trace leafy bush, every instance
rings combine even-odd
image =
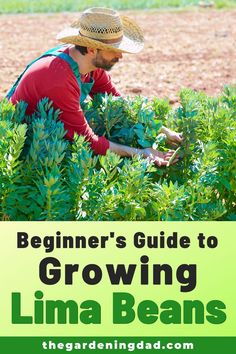
[[[65,132],[62,123],[57,119],[60,112],[53,109],[52,103],[45,99],[38,103],[37,112],[31,117],[26,116],[26,104],[22,101],[15,107],[5,99],[0,104],[0,178],[1,220],[235,220],[236,168],[236,136],[235,132],[236,102],[236,88],[226,87],[220,97],[214,98],[185,89],[180,94],[181,104],[178,109],[172,109],[167,100],[160,100],[156,98],[151,101],[138,96],[133,99],[97,95],[93,100],[86,103],[83,108],[89,123],[97,134],[106,136],[112,141],[137,147],[155,146],[161,150],[167,150],[166,135],[158,133],[163,124],[175,130],[182,131],[185,139],[178,152],[182,158],[177,164],[160,168],[154,166],[147,160],[139,157],[131,158],[122,158],[110,152],[105,156],[94,156],[88,144],[83,137],[76,137],[74,142],[70,143],[64,139]]]

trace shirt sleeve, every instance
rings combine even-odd
[[[90,144],[95,153],[101,155],[105,155],[107,150],[109,149],[109,141],[103,136],[100,137],[95,134],[89,125],[87,121],[81,108],[79,100],[80,98],[80,91],[77,82],[70,81],[67,76],[67,80],[60,81],[60,84],[55,85],[50,91],[49,89],[47,95],[53,102],[55,108],[59,108],[62,113],[60,114],[59,119],[64,123],[64,127],[67,132],[66,137],[72,141],[75,132],[76,133],[85,137],[85,138]]]
[[[90,93],[90,95],[92,98],[95,94],[100,93],[104,93],[111,94],[114,96],[121,96],[121,94],[116,88],[112,82],[110,75],[104,70],[102,69],[98,69],[93,72],[94,84]]]

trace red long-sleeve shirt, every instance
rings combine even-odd
[[[47,96],[53,103],[54,107],[62,112],[58,118],[64,123],[64,127],[67,131],[66,138],[73,139],[74,133],[84,136],[90,143],[93,150],[97,154],[105,155],[110,143],[104,136],[98,137],[89,126],[80,105],[80,88],[76,78],[69,64],[64,60],[60,58],[52,56],[48,56],[40,59],[33,64],[25,73],[21,79],[11,99],[14,105],[21,100],[28,102],[27,114],[30,115],[35,111],[38,101]],[[112,84],[110,76],[102,69],[96,69],[92,74],[94,80],[94,84],[90,93],[91,96],[97,93],[107,93],[116,96],[120,96],[120,94]],[[85,75],[81,75],[81,82],[89,82],[90,78],[90,74]],[[62,49],[65,53],[69,54],[69,47]]]

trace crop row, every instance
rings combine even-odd
[[[15,107],[6,100],[0,101],[0,216],[1,220],[226,220],[235,220],[236,170],[236,88],[227,86],[218,98],[209,97],[204,94],[185,89],[180,94],[181,106],[177,109],[172,109],[167,100],[154,99],[150,100],[143,97],[138,97],[125,99],[99,95],[84,105],[83,109],[90,124],[97,134],[106,136],[112,141],[139,147],[156,146],[160,151],[168,148],[164,134],[157,134],[162,125],[183,132],[184,140],[179,152],[181,159],[177,164],[166,167],[156,167],[146,159],[138,157],[132,158],[122,158],[110,152],[105,156],[94,156],[87,142],[81,137],[76,137],[73,144],[64,139],[65,132],[62,124],[58,118],[60,112],[54,110],[52,103],[45,99],[38,103],[38,109],[32,117],[25,116],[26,104],[22,101]]]

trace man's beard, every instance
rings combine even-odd
[[[97,68],[99,68],[103,69],[107,71],[110,71],[116,62],[120,61],[119,60],[118,58],[115,58],[111,60],[107,60],[102,57],[100,53],[101,52],[97,52],[97,53],[96,57],[92,60],[92,64]]]

